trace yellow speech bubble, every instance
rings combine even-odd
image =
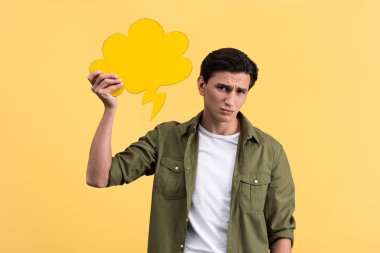
[[[176,31],[165,34],[161,24],[151,19],[146,18],[135,21],[130,27],[128,31],[128,36],[119,33],[109,36],[105,41],[103,45],[103,55],[104,59],[99,59],[92,62],[90,66],[90,72],[97,70],[102,70],[102,73],[116,73],[123,81],[123,87],[109,93],[114,96],[120,95],[125,87],[130,93],[137,94],[145,91],[142,102],[142,105],[153,101],[153,107],[150,120],[159,112],[165,101],[166,93],[157,93],[159,86],[173,85],[185,79],[190,75],[192,68],[191,61],[187,58],[182,56],[187,50],[189,43],[187,36],[184,33]]]

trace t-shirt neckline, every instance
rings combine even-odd
[[[226,135],[221,135],[210,132],[204,128],[200,123],[199,126],[199,130],[203,133],[207,135],[215,138],[226,139],[232,139],[238,137],[240,134],[240,132],[234,133],[236,134]]]

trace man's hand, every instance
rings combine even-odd
[[[123,84],[121,79],[117,78],[117,75],[111,73],[101,74],[101,71],[97,70],[98,71],[91,72],[88,77],[88,79],[90,82],[92,86],[92,90],[102,101],[106,109],[116,109],[117,103],[117,98],[108,93],[112,91],[122,87]]]

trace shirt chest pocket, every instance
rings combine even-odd
[[[162,157],[160,165],[159,170],[157,174],[158,176],[158,188],[161,193],[165,198],[170,199],[183,199],[186,195],[186,188],[185,181],[184,168],[183,161],[170,158],[166,157]]]
[[[270,182],[270,175],[261,173],[253,173],[249,174],[244,174],[240,176],[240,188],[239,195],[240,207],[243,211],[255,214],[262,214],[264,209],[265,202],[267,191],[268,186]]]

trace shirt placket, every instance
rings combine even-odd
[[[179,246],[181,252],[183,252],[185,246],[184,246],[186,235],[187,228],[189,220],[188,218],[188,214],[191,208],[192,200],[192,196],[194,191],[195,183],[195,179],[197,166],[197,162],[199,146],[199,142],[198,131],[194,128],[188,139],[188,140],[184,154],[185,177],[186,186],[187,202],[187,208],[186,223],[184,237],[181,242]]]
[[[240,134],[238,142],[238,147],[235,161],[231,191],[230,210],[229,222],[227,234],[227,253],[235,253],[235,248],[234,243],[236,243],[237,237],[235,230],[236,226],[234,218],[237,214],[233,212],[236,210],[237,200],[236,196],[239,185],[239,178],[241,167],[244,163],[244,147],[245,143],[244,134]]]

